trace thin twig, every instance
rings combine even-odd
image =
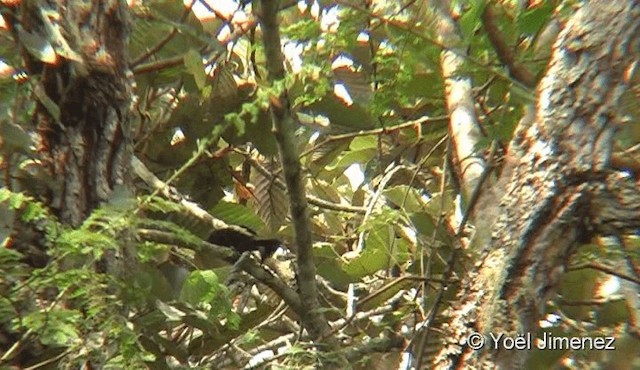
[[[396,131],[415,126],[427,123],[440,122],[446,121],[451,117],[447,116],[423,117],[415,120],[409,121],[393,126],[368,130],[363,130],[349,133],[327,136],[323,141],[304,151],[300,156],[302,158],[312,153],[321,147],[329,143],[333,142],[357,137],[375,135],[390,134]]]
[[[359,6],[344,0],[336,0],[335,2],[340,5],[362,12],[362,13],[379,20],[383,23],[394,28],[396,28],[427,42],[441,49],[457,53],[456,50],[447,48],[446,46],[432,38],[427,36],[419,30],[410,28],[410,26],[403,22],[386,18],[386,17],[369,11],[361,6]],[[509,81],[519,86],[525,91],[531,92],[532,98],[534,93],[530,88],[503,72],[498,68],[494,68],[489,66],[477,59],[467,55],[458,55],[473,64],[488,71],[504,80]]]
[[[600,271],[605,273],[611,275],[615,276],[621,279],[629,281],[634,283],[640,285],[640,279],[622,273],[617,269],[604,265],[594,262],[588,262],[590,263],[579,264],[568,267],[566,271],[576,271],[586,269],[591,269]]]
[[[419,341],[417,345],[418,350],[416,358],[416,367],[421,368],[423,357],[424,349],[427,343],[431,327],[439,311],[440,306],[442,303],[445,291],[446,291],[452,276],[456,260],[458,256],[458,248],[454,248],[450,253],[446,263],[443,275],[444,284],[440,288],[436,294],[433,304],[429,313],[423,322],[423,326],[419,336]],[[447,158],[451,149],[451,139],[448,139],[445,156],[443,164],[443,172],[440,190],[441,196],[440,215],[433,232],[431,243],[434,246],[438,230],[444,219],[443,213],[444,205],[444,193],[448,163]],[[423,284],[422,293],[426,295],[426,284]],[[423,270],[426,277],[430,272],[430,261],[429,272]],[[424,261],[424,254],[421,254],[421,261]]]
[[[158,61],[150,63],[135,65],[131,65],[132,72],[137,75],[156,71],[177,66],[184,63],[184,57],[182,55],[168,58]],[[242,27],[238,27],[226,38],[222,44],[222,50],[225,50],[226,46],[230,43],[236,42],[238,39],[254,29],[257,24],[255,18],[249,18]],[[281,5],[280,11],[298,4],[296,1],[289,1]],[[208,62],[209,64],[215,62],[222,56],[223,52],[217,52]],[[201,54],[205,55],[210,50],[206,47],[200,50]]]
[[[162,49],[178,32],[178,28],[174,26],[167,36],[161,40],[154,46],[130,63],[130,67],[133,68],[148,59],[153,55]],[[184,11],[180,19],[180,23],[184,22],[191,11],[193,6],[197,0],[192,0],[190,5],[186,6]]]

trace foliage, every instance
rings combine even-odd
[[[327,316],[355,349],[394,332],[410,340],[435,303],[446,304],[453,296],[443,288],[449,258],[474,232],[472,224],[457,232],[465,206],[457,200],[460,189],[450,165],[444,82],[441,74],[438,32],[426,1],[371,1],[369,8],[346,1],[322,1],[311,6],[287,6],[280,12],[283,49],[296,51],[287,56],[287,79],[280,85],[269,87],[259,30],[240,15],[251,15],[251,7],[242,1],[235,18],[199,17],[176,1],[150,0],[134,4],[135,29],[129,42],[136,87],[131,136],[136,155],[164,182],[226,223],[249,227],[260,235],[278,237],[295,252],[286,187],[281,176],[268,108],[269,98],[286,89],[299,126],[295,133],[305,176],[305,188],[312,211],[314,254],[318,273],[328,288],[322,293]],[[51,362],[68,369],[90,361],[112,368],[185,368],[218,366],[222,368],[273,363],[276,368],[304,368],[331,361],[309,350],[313,345],[298,335],[297,320],[271,289],[238,273],[195,246],[208,235],[210,225],[194,217],[184,206],[137,182],[134,192],[94,210],[81,226],[75,229],[58,223],[47,197],[48,180],[37,155],[37,128],[29,113],[37,103],[38,75],[25,82],[0,78],[0,164],[3,187],[0,191],[0,291],[0,365],[29,360],[29,365]],[[582,248],[560,288],[561,297],[549,303],[549,312],[563,319],[551,324],[557,336],[612,335],[624,342],[624,349],[612,354],[563,353],[551,358],[535,353],[530,368],[550,368],[567,362],[617,364],[640,346],[622,326],[632,326],[634,313],[626,308],[621,293],[599,296],[605,280],[614,278],[604,266],[618,266],[632,253],[618,245],[606,250],[590,244]],[[526,105],[535,94],[506,73],[481,26],[484,1],[456,2],[461,30],[470,53],[464,69],[473,78],[476,108],[486,137],[478,149],[486,153],[491,142],[505,149]],[[536,41],[554,17],[566,17],[574,1],[534,2],[524,9],[502,0],[498,19],[499,27],[522,64],[539,76],[544,72],[550,47],[535,50]],[[0,58],[17,70],[23,68],[8,30],[0,38]],[[637,143],[640,130],[628,128],[619,146],[626,149]],[[163,231],[174,237],[164,242],[144,238],[139,230]],[[360,368],[383,360],[383,354],[374,350],[361,359]],[[18,45],[43,60],[42,48],[19,38]],[[474,251],[467,250],[453,273],[459,279]],[[21,234],[38,235],[39,245],[25,246]],[[636,274],[624,289],[637,291],[640,280]],[[271,261],[279,269],[292,263],[285,257]],[[34,266],[29,256],[41,256],[46,263]],[[279,276],[293,286],[296,278],[279,272]],[[629,108],[629,119],[636,119],[636,105]],[[344,86],[349,96],[340,95],[336,86]],[[233,29],[225,40],[223,29]]]

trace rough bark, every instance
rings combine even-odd
[[[69,0],[25,0],[6,12],[13,33],[22,51],[36,105],[31,118],[39,133],[38,153],[40,162],[50,177],[44,198],[61,223],[74,227],[78,226],[102,203],[108,201],[116,186],[128,186],[132,147],[129,141],[129,115],[131,99],[131,83],[127,53],[130,24],[126,2],[117,0],[93,0],[84,2]],[[3,354],[2,363],[11,362],[21,368],[47,358],[39,367],[50,362],[63,349],[46,345],[36,340],[38,334],[25,329],[7,352]],[[16,218],[15,226],[15,249],[25,254],[25,260],[33,267],[44,267],[50,255],[41,251],[48,243],[43,236],[45,228]],[[43,307],[48,304],[35,289],[31,298]]]
[[[456,303],[451,307],[449,324],[445,326],[445,345],[436,358],[436,368],[522,368],[529,352],[487,348],[477,351],[471,349],[467,341],[470,334],[476,332],[487,336],[491,333],[515,337],[519,334],[535,332],[546,302],[564,270],[564,265],[579,243],[594,234],[620,235],[640,228],[640,186],[636,178],[615,170],[610,165],[613,136],[619,124],[617,117],[618,100],[627,87],[627,75],[640,49],[640,1],[594,1],[584,4],[568,23],[556,42],[548,71],[538,89],[538,101],[534,123],[519,128],[510,146],[508,161],[511,171],[505,171],[509,178],[489,240],[474,242],[482,248],[479,261],[464,283]]]
[[[81,2],[59,0],[55,2],[32,1],[24,1],[21,11],[20,27],[30,34],[37,35],[49,41],[56,53],[52,61],[44,63],[30,55],[26,55],[26,63],[33,78],[38,102],[33,118],[40,134],[39,152],[43,163],[51,175],[56,185],[50,192],[50,206],[62,221],[76,227],[100,204],[108,200],[115,186],[127,184],[132,151],[129,139],[129,114],[131,98],[131,81],[129,76],[127,47],[130,24],[127,14],[128,10],[125,2],[117,0]]]

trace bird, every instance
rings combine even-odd
[[[256,251],[260,253],[262,262],[273,255],[282,244],[281,240],[275,239],[260,238],[254,231],[248,228],[240,226],[230,226],[230,227],[219,229],[212,231],[207,240],[210,243],[225,247],[229,247],[234,249],[240,254],[247,252]]]

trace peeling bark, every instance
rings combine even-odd
[[[564,264],[580,243],[594,234],[620,235],[639,228],[640,185],[635,178],[615,170],[610,165],[613,136],[618,126],[617,111],[619,98],[627,87],[625,73],[640,53],[640,2],[628,0],[619,2],[593,1],[585,4],[573,17],[559,36],[547,74],[539,86],[535,121],[529,127],[520,127],[510,146],[508,162],[512,167],[509,178],[489,240],[474,242],[483,249],[478,264],[465,281],[456,302],[449,312],[449,324],[445,325],[445,345],[436,358],[437,368],[522,368],[529,352],[484,349],[477,351],[471,349],[466,340],[472,332],[511,336],[535,332],[547,299],[564,271]]]
[[[44,63],[28,54],[25,59],[36,85],[38,104],[33,118],[40,134],[39,150],[43,163],[58,186],[51,190],[50,205],[61,221],[77,227],[100,203],[107,201],[115,186],[128,184],[128,170],[132,153],[132,147],[129,142],[129,113],[131,98],[131,82],[129,77],[127,47],[130,22],[128,18],[126,3],[118,0],[81,2],[59,0],[53,3],[36,1],[25,1],[21,13],[21,25],[28,33],[40,35],[51,43],[56,51],[55,60],[50,63]]]
[[[129,171],[132,154],[129,135],[129,117],[131,98],[131,80],[128,68],[128,39],[130,24],[126,2],[118,0],[97,0],[85,1],[61,0],[52,1],[36,0],[23,0],[18,8],[12,9],[10,25],[22,52],[36,104],[31,118],[39,133],[38,154],[42,166],[52,180],[42,184],[46,188],[45,202],[61,223],[74,227],[79,227],[92,211],[110,198],[116,186],[129,187]],[[48,366],[61,358],[62,347],[41,342],[39,334],[20,325],[19,333],[3,329],[0,336],[20,335],[14,344],[2,357],[3,365],[11,362],[21,368],[28,366]],[[33,267],[45,267],[52,255],[42,251],[51,245],[42,226],[16,218],[14,234],[20,237],[15,243],[15,249],[24,253],[26,262]],[[55,290],[55,285],[46,288],[47,293],[39,293],[46,284],[34,289],[24,300],[40,301],[40,309],[51,303],[46,312],[69,297],[51,299],[50,292]],[[115,271],[112,255],[105,253],[104,258],[96,267]],[[15,312],[19,318],[33,308],[26,306]],[[50,265],[57,271],[66,267],[59,260]]]

